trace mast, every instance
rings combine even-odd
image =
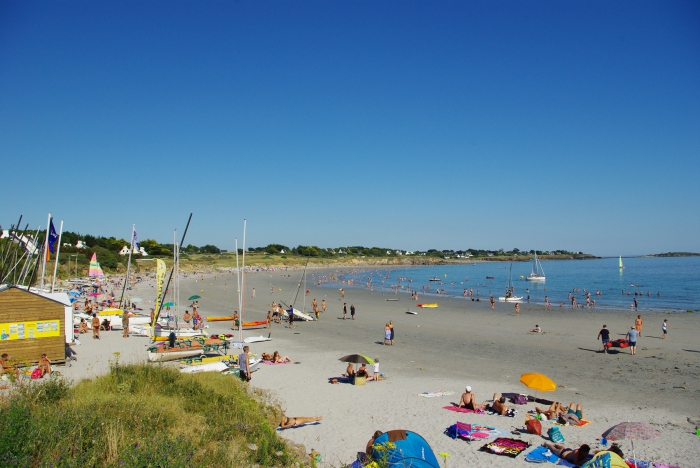
[[[51,220],[51,213],[48,213],[46,232],[45,236],[44,245],[44,249],[42,253],[43,257],[42,258],[42,264],[41,283],[41,287],[42,293],[44,288],[44,281],[46,265],[46,252],[48,249],[48,239],[49,231]]]
[[[57,251],[56,255],[53,275],[51,287],[51,294],[52,292],[53,294],[56,281],[57,270],[59,261],[61,242],[63,224],[63,220],[61,220],[60,224],[58,242]]]
[[[246,226],[248,220],[244,219],[243,230],[243,243],[242,247],[243,251],[242,256],[241,286],[241,302],[239,334],[242,336],[242,325],[244,318],[245,298],[246,300],[245,291],[245,264],[246,242]]]
[[[135,224],[132,224],[132,233],[128,259],[126,276],[125,277],[123,288],[119,303],[120,307],[123,307],[123,300],[127,283],[129,279],[130,269],[131,258],[134,245]],[[77,257],[76,259],[76,265],[77,263]],[[76,275],[77,277],[77,272]]]
[[[241,310],[241,290],[239,262],[238,251],[238,241],[236,237],[235,241],[236,259],[237,286],[238,304],[238,309]],[[239,325],[238,329],[239,333],[239,341],[242,341],[242,322],[239,316]]]

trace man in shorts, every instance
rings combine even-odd
[[[664,319],[664,321],[662,325],[662,333],[663,331],[662,339],[666,339],[667,333],[668,324],[667,319]]]
[[[243,381],[248,382],[251,380],[251,375],[249,362],[248,355],[249,350],[249,346],[243,346],[243,353],[239,354],[238,357],[239,367],[240,371],[239,375]]]
[[[631,355],[635,355],[636,353],[636,349],[637,339],[639,335],[639,331],[634,327],[631,327],[630,332],[629,330],[625,338],[628,340],[631,353]]]
[[[599,337],[597,338],[602,340],[603,347],[603,351],[607,354],[607,343],[609,343],[610,339],[610,333],[606,325],[603,325],[603,327],[600,331],[598,336]]]

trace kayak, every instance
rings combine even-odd
[[[241,327],[245,330],[246,329],[267,328],[267,321],[256,321],[254,322],[243,322]],[[238,330],[237,323],[235,324],[237,325],[232,328],[234,330]]]
[[[437,308],[438,306],[438,304],[436,303],[432,303],[428,304],[417,304],[418,307],[425,308]]]
[[[210,316],[206,317],[206,320],[210,322],[227,321],[231,321],[233,320],[233,316],[213,317],[208,317]]]

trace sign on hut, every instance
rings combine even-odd
[[[64,305],[60,302],[16,286],[1,286],[0,291],[0,354],[8,353],[13,361],[38,362],[42,353],[46,353],[48,358],[53,361],[60,361],[65,359],[65,335],[66,317]]]

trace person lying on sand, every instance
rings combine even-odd
[[[457,407],[459,408],[464,407],[467,409],[475,410],[480,409],[484,409],[486,405],[477,405],[475,396],[472,392],[472,388],[470,386],[466,386],[465,391],[462,395],[461,399]]]
[[[538,415],[541,415],[541,420],[550,420],[558,418],[559,415],[564,413],[566,409],[562,404],[558,402],[554,402],[549,408],[548,410],[542,410],[538,407],[535,407],[535,410]]]
[[[583,420],[582,405],[580,404],[576,405],[573,401],[569,406],[567,413],[563,413],[559,415],[558,419],[562,424],[580,425],[581,418]]]
[[[281,357],[278,351],[274,351],[272,358],[272,362],[277,363],[293,362],[292,361],[288,356],[286,356]]]
[[[575,450],[568,448],[561,444],[553,444],[550,442],[546,442],[541,445],[548,449],[555,455],[565,460],[578,466],[582,465],[586,460],[590,451],[590,447],[586,444],[581,445],[578,449]]]
[[[289,417],[283,416],[280,422],[279,427],[283,429],[287,428],[292,427],[300,426],[308,423],[321,421],[323,416],[315,417]]]

